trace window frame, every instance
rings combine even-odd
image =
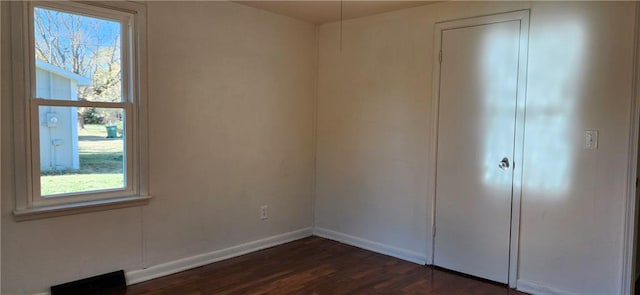
[[[32,219],[128,206],[144,205],[151,198],[148,194],[147,175],[147,133],[146,88],[145,23],[146,8],[143,4],[128,2],[101,2],[81,3],[67,1],[55,2],[17,2],[12,8],[12,15],[19,16],[12,19],[12,41],[14,77],[24,77],[14,79],[14,89],[16,197],[16,203],[14,214],[17,220]],[[44,99],[36,99],[34,11],[38,7],[116,21],[121,24],[122,101],[118,102],[96,102]],[[91,107],[122,108],[125,116],[125,188],[56,195],[45,197],[40,196],[40,177],[39,106],[68,107]]]

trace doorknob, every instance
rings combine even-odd
[[[503,170],[507,170],[508,169],[510,165],[509,163],[509,159],[506,157],[504,157],[500,162],[498,166],[499,168]]]

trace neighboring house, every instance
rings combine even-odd
[[[58,107],[44,106],[39,109],[40,123],[40,166],[42,171],[74,169],[79,169],[78,130],[78,116],[76,107]],[[77,87],[91,85],[90,79],[41,61],[36,61],[36,78],[37,82],[36,97],[44,99],[77,100]]]

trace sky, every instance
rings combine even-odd
[[[83,46],[80,48],[89,59],[94,55],[97,48],[113,47],[120,38],[121,34],[121,24],[117,21],[113,21],[100,18],[58,11],[48,8],[36,7],[34,10],[34,30],[36,43],[42,42],[46,39],[53,40],[58,36],[58,43],[63,55],[70,55],[70,47],[71,41],[74,36],[81,38]],[[68,70],[71,70],[71,66],[68,62],[63,65],[57,65],[63,67]],[[40,28],[44,28],[44,37],[41,32]],[[43,26],[38,26],[39,22]]]

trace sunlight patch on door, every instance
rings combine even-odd
[[[494,28],[484,35],[482,54],[483,58],[477,60],[480,64],[478,68],[482,69],[480,75],[480,87],[484,92],[477,98],[482,100],[484,108],[477,111],[484,112],[484,133],[481,137],[483,141],[483,149],[482,166],[484,171],[483,180],[485,184],[489,184],[496,188],[510,189],[513,175],[513,154],[517,88],[518,78],[518,67],[519,21],[513,21],[508,23],[494,24]],[[509,167],[504,169],[498,168],[502,158],[507,158],[509,162]]]
[[[576,102],[579,97],[579,87],[575,83],[579,77],[583,61],[584,31],[577,20],[539,30],[529,53],[536,51],[535,56],[544,58],[530,59],[528,66],[528,91],[526,101],[526,116],[524,158],[522,162],[527,164],[524,168],[523,183],[524,189],[540,192],[549,197],[562,196],[571,185],[573,169],[573,157],[571,151],[571,125],[576,119],[575,115]],[[511,160],[509,172],[513,171],[513,151],[508,151],[503,147],[513,147],[513,134],[505,134],[506,125],[512,125],[515,113],[525,113],[525,110],[516,110],[515,98],[517,86],[517,70],[511,66],[512,59],[518,56],[509,51],[512,47],[509,43],[517,42],[512,35],[496,30],[494,33],[487,35],[483,50],[485,57],[482,61],[484,94],[481,98],[485,104],[486,121],[483,147],[485,151],[483,161],[485,172],[483,180],[485,184],[495,187],[511,184],[511,174],[498,167],[500,160],[507,156]]]

